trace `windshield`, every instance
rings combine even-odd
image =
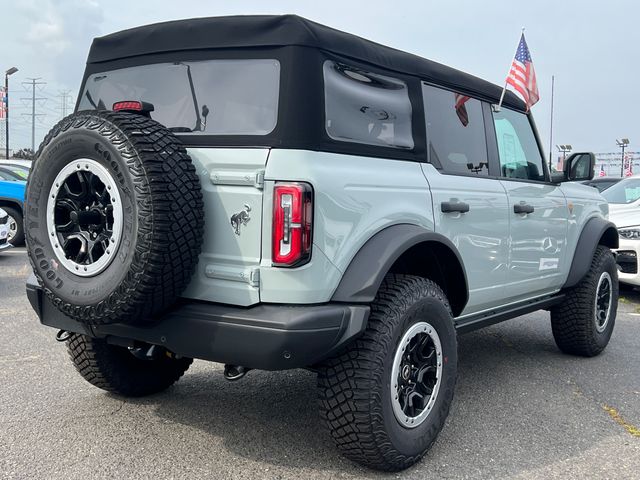
[[[640,198],[640,178],[627,178],[604,190],[601,194],[610,204],[628,204],[632,203]]]
[[[120,101],[139,100],[153,104],[154,108],[150,116],[175,132],[188,134],[231,135],[266,135],[275,128],[277,119],[280,72],[280,63],[273,59],[252,59],[248,60],[215,60],[195,62],[179,62],[144,65],[93,74],[88,77],[79,105],[80,110],[110,110],[113,104]]]

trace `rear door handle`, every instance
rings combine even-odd
[[[468,212],[470,208],[468,203],[462,202],[457,202],[441,202],[441,211],[444,213],[450,213],[455,212],[464,213]]]
[[[530,214],[534,212],[534,207],[531,205],[524,203],[520,203],[518,204],[514,204],[514,213],[519,214]]]

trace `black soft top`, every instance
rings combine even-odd
[[[89,53],[87,64],[94,64],[133,57],[168,52],[238,48],[301,46],[327,51],[390,70],[419,77],[424,80],[464,93],[497,102],[502,91],[501,87],[456,69],[328,27],[295,15],[262,15],[258,16],[235,16],[200,18],[159,23],[126,30],[94,39]],[[525,112],[525,105],[516,95],[507,91],[503,104]]]

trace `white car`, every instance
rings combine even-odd
[[[0,252],[10,248],[13,246],[8,242],[9,232],[9,217],[6,211],[0,208]]]
[[[640,274],[638,268],[638,258],[640,254],[640,176],[626,178],[602,192],[602,196],[609,202],[609,219],[616,225],[619,235],[619,248],[616,253],[619,270],[619,282],[635,286],[640,286]]]

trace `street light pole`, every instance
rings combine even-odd
[[[572,145],[568,144],[564,144],[562,145],[558,145],[556,146],[558,149],[563,155],[563,169],[566,158],[566,153],[570,152],[572,149]]]
[[[625,159],[624,154],[626,146],[628,146],[630,142],[628,138],[623,138],[620,140],[616,140],[617,145],[621,147],[622,154],[621,161],[621,178],[624,178],[624,163]]]
[[[9,86],[8,77],[18,71],[18,68],[12,67],[5,72],[5,95],[6,107],[5,116],[6,138],[5,147],[6,159],[9,160]]]

